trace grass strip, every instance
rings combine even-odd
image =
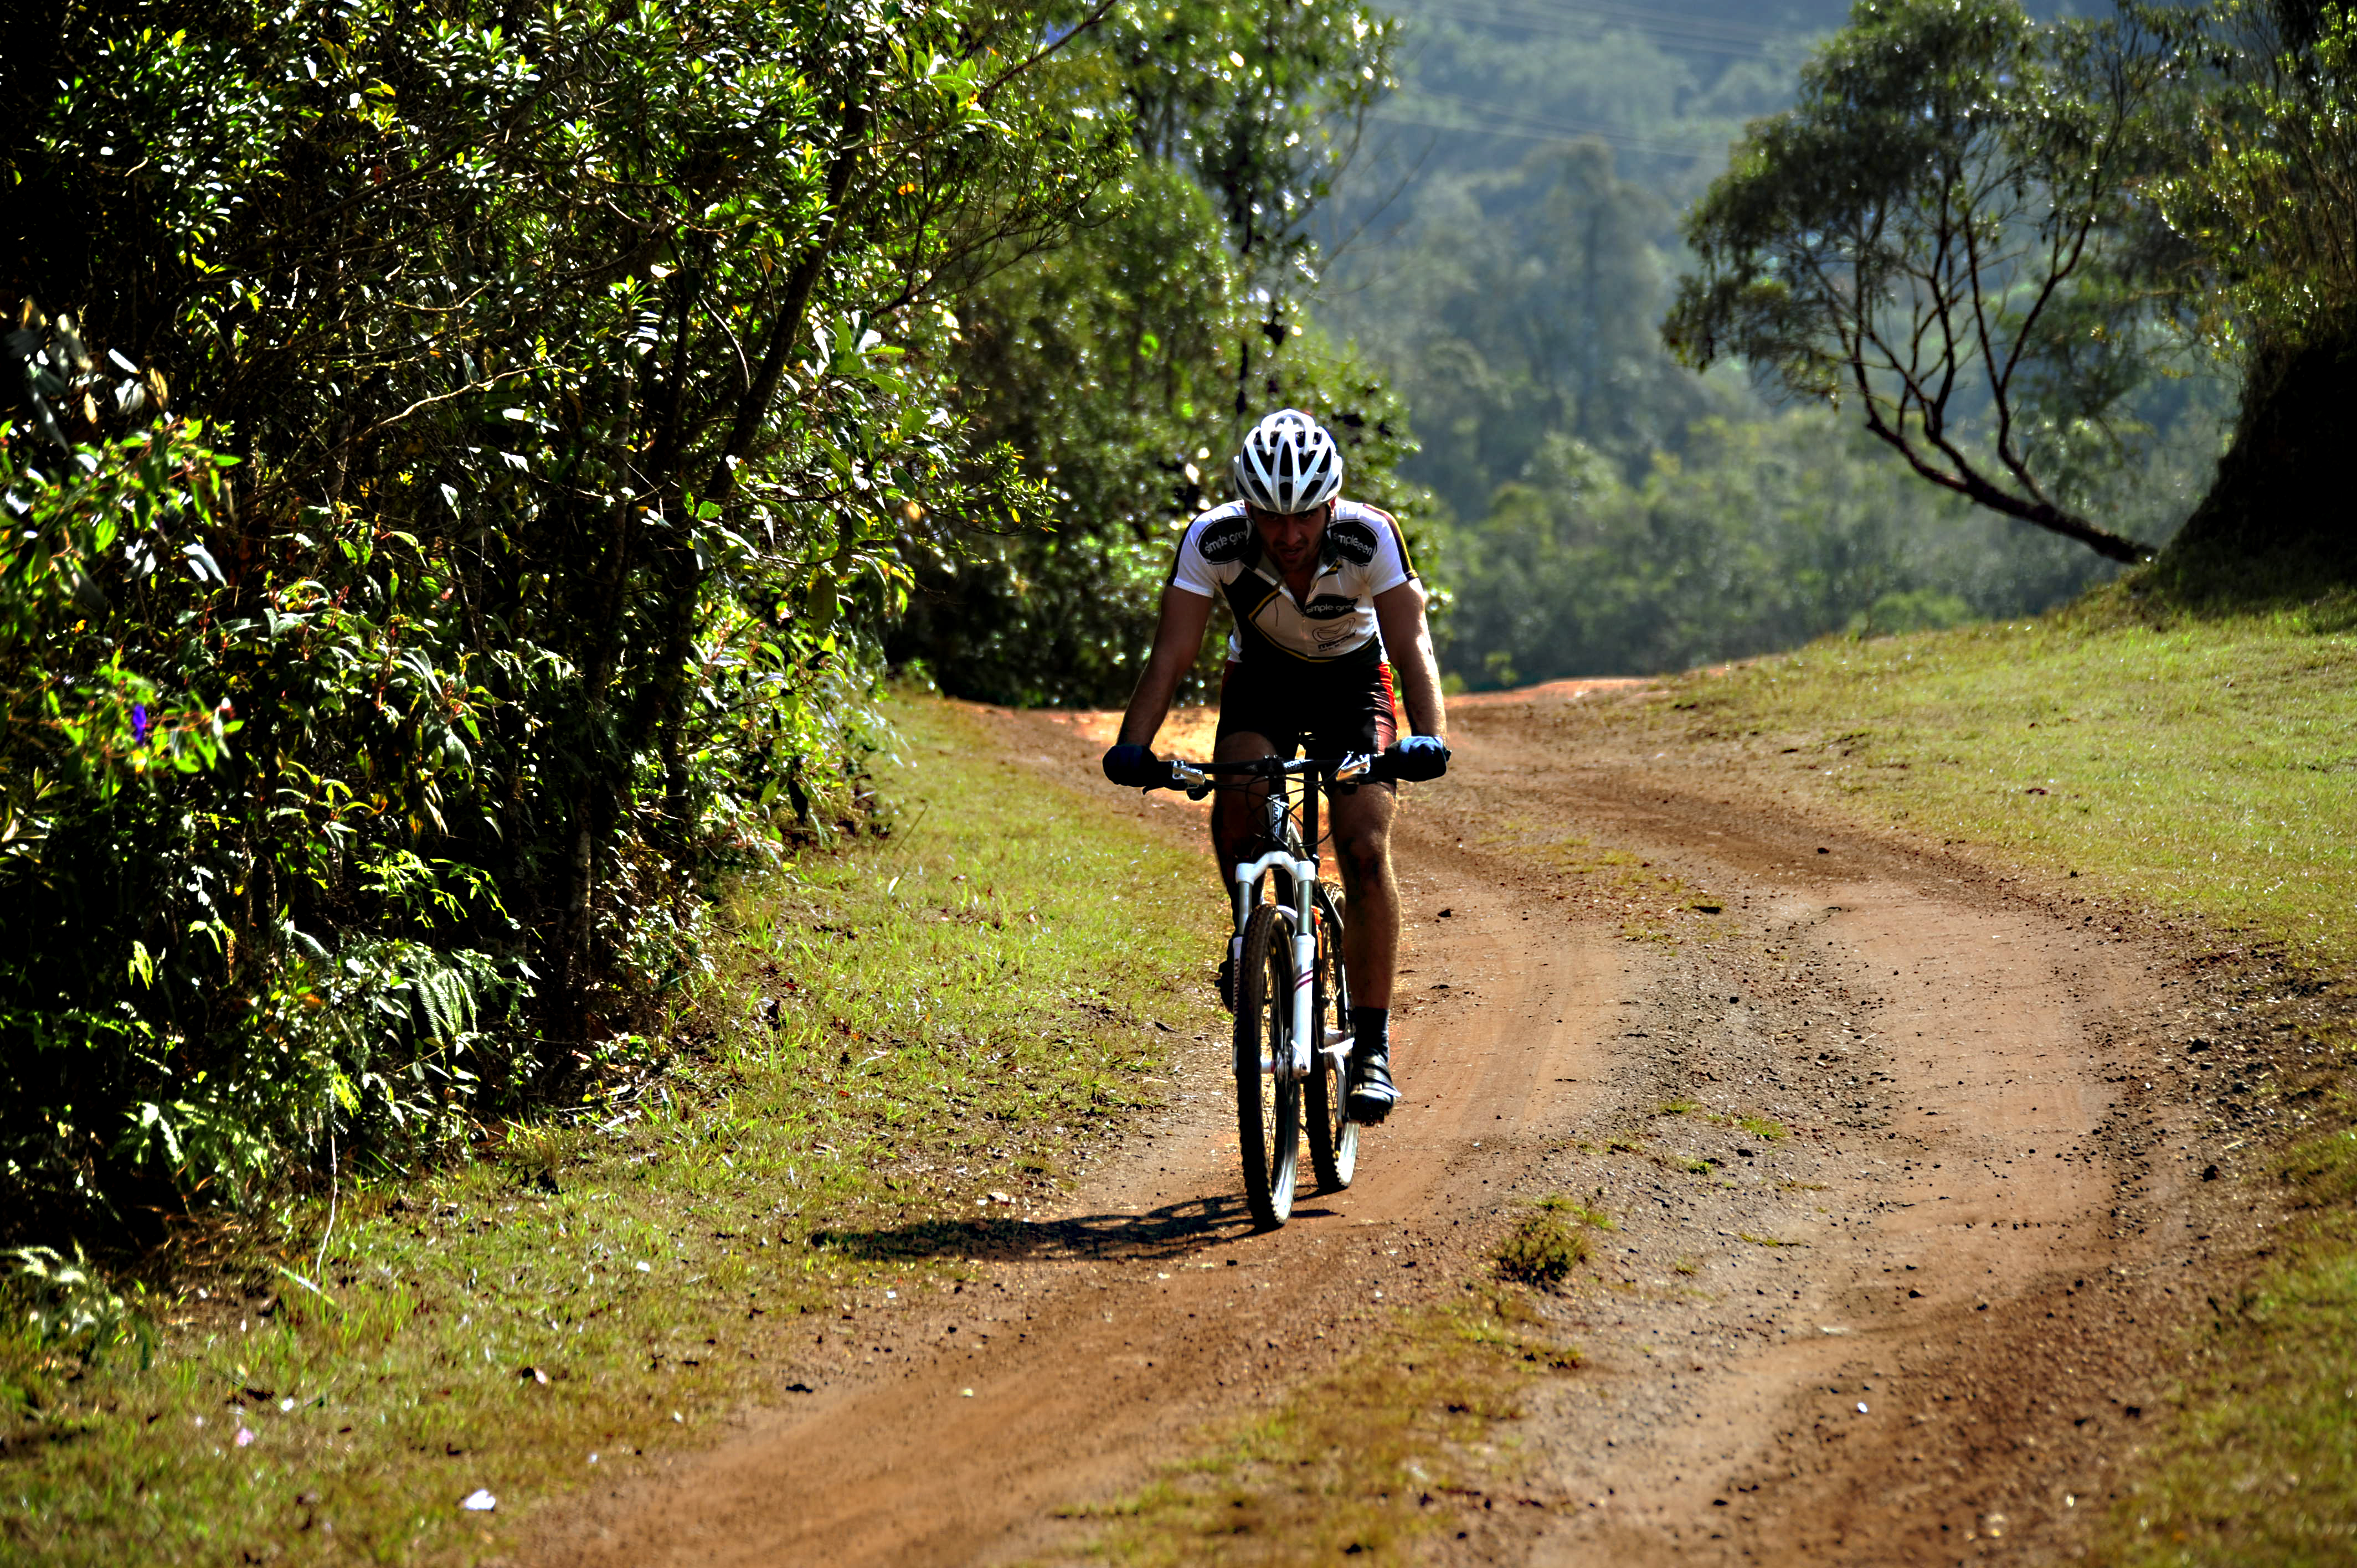
[[[1576,1370],[1582,1355],[1558,1337],[1546,1311],[1552,1291],[1590,1256],[1591,1234],[1617,1229],[1605,1210],[1554,1195],[1530,1205],[1491,1251],[1497,1280],[1467,1281],[1464,1299],[1387,1318],[1331,1372],[1292,1392],[1272,1412],[1213,1434],[1195,1455],[1131,1498],[1067,1515],[1111,1521],[1092,1544],[1092,1554],[1122,1564],[1288,1564],[1371,1554],[1378,1561],[1435,1532],[1467,1533],[1495,1488],[1516,1484],[1510,1460],[1501,1467],[1495,1428],[1523,1415],[1522,1399],[1535,1378]]]
[[[1383,1562],[1417,1539],[1463,1529],[1490,1489],[1508,1484],[1490,1446],[1494,1426],[1523,1414],[1522,1400],[1534,1378],[1577,1368],[1579,1353],[1556,1340],[1531,1293],[1511,1286],[1469,1285],[1466,1302],[1422,1309],[1387,1322],[1338,1369],[1295,1391],[1271,1413],[1243,1422],[1211,1438],[1198,1453],[1131,1498],[1066,1516],[1105,1520],[1091,1553],[1105,1561],[1145,1568],[1294,1564],[1366,1555]]]
[[[2188,1347],[2190,1368],[2179,1417],[2153,1447],[2107,1520],[2099,1560],[2132,1568],[2255,1568],[2258,1565],[2346,1563],[2357,1558],[2357,1131],[2345,1128],[2295,1146],[2277,1172],[2299,1195],[2303,1211],[2279,1238],[2276,1260],[2233,1301],[2214,1303],[2214,1317]]]
[[[314,1291],[325,1201],[229,1221],[135,1269],[153,1332],[150,1366],[132,1343],[93,1359],[113,1292],[95,1282],[16,1280],[0,1358],[0,1558],[62,1563],[469,1560],[500,1552],[531,1509],[668,1450],[696,1444],[712,1420],[860,1356],[900,1306],[888,1291],[928,1271],[961,1273],[963,1257],[1113,1147],[1132,1112],[1162,1098],[1176,1040],[1211,1024],[1201,976],[1222,920],[1196,855],[1111,811],[1092,783],[1064,787],[1000,762],[974,722],[948,703],[899,703],[906,745],[880,781],[914,831],[805,857],[737,890],[714,940],[715,972],[684,1026],[673,1069],[630,1102],[505,1131],[455,1166],[346,1179]],[[478,1488],[499,1499],[490,1513],[459,1507]]]
[[[1742,753],[1762,774],[1863,816],[2083,878],[2078,892],[2203,919],[2312,966],[2344,971],[2357,948],[2357,635],[2313,630],[2297,616],[2255,617],[2153,627],[2121,620],[2113,598],[2046,618],[1861,642],[1835,639],[1720,673],[1699,672],[1665,683],[1668,701],[1599,709],[1606,722],[1641,726],[1654,749]]]

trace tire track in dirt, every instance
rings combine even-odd
[[[1594,1194],[1625,1217],[1603,1293],[1573,1309],[1591,1359],[1523,1423],[1540,1509],[1480,1558],[1540,1563],[2054,1561],[2078,1555],[2150,1397],[2158,1349],[2193,1296],[2163,1264],[2161,1229],[2210,1229],[2178,1173],[2136,1135],[2152,1124],[2153,950],[2071,924],[2067,909],[2014,896],[1975,869],[1870,832],[1815,823],[1741,780],[1655,758],[1579,758],[1525,712],[1468,714],[1468,762],[1437,795],[1429,827],[1470,837],[1492,823],[1527,823],[1522,852],[1555,831],[1625,847],[1710,893],[1723,915],[1695,918],[1609,1046],[1587,1138],[1635,1134],[1642,1148],[1550,1157],[1532,1185]],[[1786,1124],[1793,1135],[1768,1141],[1736,1120],[1746,1113]]]
[[[1594,1194],[1622,1220],[1591,1284],[1546,1305],[1590,1362],[1543,1389],[1523,1427],[1522,1507],[1486,1512],[1438,1556],[1484,1562],[2051,1560],[2072,1551],[2145,1398],[2153,1319],[2174,1309],[2136,1223],[2183,1207],[2129,1129],[2140,1112],[2132,1044],[2149,953],[2080,931],[1941,859],[1810,822],[1719,778],[1578,756],[1518,703],[1469,711],[1453,773],[1404,811],[1398,850],[1411,926],[1396,1010],[1407,1102],[1366,1144],[1350,1193],[1304,1196],[1286,1230],[1253,1235],[1239,1197],[1222,1041],[1187,1057],[1178,1097],[1069,1212],[961,1240],[986,1277],[920,1302],[863,1305],[854,1337],[819,1328],[801,1371],[818,1391],[747,1423],[717,1450],[619,1487],[544,1529],[527,1555],[544,1563],[972,1563],[1062,1553],[1081,1538],[1055,1511],[1138,1486],[1207,1419],[1255,1408],[1341,1354],[1359,1323],[1455,1287],[1521,1199],[1551,1190]],[[1619,922],[1640,904],[1548,862],[1546,844],[1575,836],[1614,846],[1716,897],[1720,915],[1658,914],[1687,929],[1678,945],[1620,939]],[[992,714],[1010,754],[1059,771],[1094,761],[1089,725]],[[1196,832],[1188,812],[1140,804],[1139,814]],[[1781,1140],[1744,1128],[1744,1114],[1784,1123]]]
[[[991,1282],[913,1309],[899,1337],[921,1340],[898,1375],[845,1375],[839,1366],[804,1374],[830,1379],[796,1409],[763,1418],[711,1455],[620,1488],[545,1531],[530,1554],[535,1562],[596,1563],[964,1563],[1060,1549],[1074,1536],[1054,1509],[1138,1484],[1207,1417],[1274,1395],[1347,1347],[1350,1325],[1451,1286],[1462,1267],[1469,1222],[1499,1207],[1579,1086],[1554,1081],[1559,1063],[1590,1054],[1589,1028],[1634,955],[1596,932],[1554,945],[1544,958],[1521,962],[1513,901],[1503,891],[1452,895],[1464,908],[1419,930],[1408,965],[1449,991],[1446,1009],[1406,1034],[1397,1053],[1408,1098],[1383,1130],[1364,1139],[1357,1182],[1347,1193],[1303,1193],[1288,1228],[1255,1235],[1243,1208],[1223,1043],[1193,1052],[1179,1102],[1127,1147],[1124,1167],[1072,1211],[1028,1224],[1012,1247],[974,1236],[963,1252],[991,1262]],[[1092,763],[1097,747],[1036,719],[1006,719],[1010,751],[1060,768]],[[1407,875],[1438,884],[1441,869],[1417,860]]]

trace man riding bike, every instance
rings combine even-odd
[[[1239,499],[1198,516],[1181,537],[1150,653],[1103,770],[1114,783],[1143,788],[1168,782],[1169,768],[1150,750],[1183,677],[1196,658],[1217,596],[1226,597],[1234,621],[1222,687],[1215,759],[1225,763],[1291,755],[1304,741],[1314,757],[1387,751],[1392,777],[1416,781],[1440,778],[1448,762],[1446,719],[1420,585],[1396,521],[1372,507],[1340,499],[1343,464],[1335,441],[1307,413],[1286,409],[1265,417],[1246,437],[1231,468]],[[1388,1015],[1402,920],[1387,838],[1394,811],[1394,786],[1387,781],[1335,793],[1329,821],[1347,904],[1344,942],[1354,1036],[1348,1115],[1363,1124],[1382,1122],[1399,1098],[1389,1069]],[[1248,859],[1266,814],[1255,794],[1231,790],[1215,797],[1211,837],[1220,865]],[[1413,732],[1394,745],[1394,668]],[[1222,1001],[1232,1007],[1232,957],[1221,970]]]

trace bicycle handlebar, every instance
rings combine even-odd
[[[1333,783],[1383,782],[1392,777],[1390,759],[1380,754],[1350,753],[1336,758],[1286,758],[1266,757],[1238,761],[1195,763],[1178,758],[1168,758],[1169,780],[1146,788],[1182,789],[1197,800],[1216,787],[1213,781],[1219,776],[1273,777],[1304,774],[1328,776]]]

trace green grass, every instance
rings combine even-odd
[[[1590,1256],[1589,1230],[1614,1230],[1613,1222],[1601,1212],[1555,1196],[1537,1203],[1494,1248],[1491,1255],[1499,1275],[1509,1282],[1549,1290],[1558,1285]]]
[[[1084,1171],[1135,1108],[1161,1098],[1176,1039],[1211,1025],[1203,976],[1222,920],[1196,854],[1103,808],[1100,792],[999,764],[968,719],[942,703],[901,704],[908,760],[883,779],[909,829],[888,841],[816,854],[739,889],[717,934],[716,971],[670,1072],[576,1117],[511,1129],[442,1172],[343,1182],[316,1295],[288,1276],[315,1274],[326,1204],[214,1222],[137,1270],[158,1335],[151,1368],[128,1343],[91,1363],[27,1324],[23,1281],[0,1349],[0,1557],[59,1563],[467,1560],[500,1552],[531,1509],[674,1447],[709,1442],[713,1421],[748,1402],[780,1402],[789,1365],[825,1372],[886,1333],[900,1297],[956,1273],[1024,1209]],[[479,1487],[500,1498],[495,1514],[462,1514],[456,1504]],[[837,1342],[842,1312],[855,1313],[859,1338]]]
[[[2222,929],[2337,966],[2357,950],[2357,635],[2312,633],[2293,617],[2185,623],[2161,628],[2116,622],[2089,612],[1868,642],[1830,641],[1719,675],[1695,674],[1671,683],[1672,703],[1648,719],[1667,738],[1738,748],[1808,791],[1842,798],[1854,811],[1950,841],[1999,849],[2026,863],[2083,879],[2079,892],[2204,918]]]
[[[1580,1353],[1557,1340],[1530,1296],[1514,1288],[1469,1286],[1464,1303],[1412,1313],[1384,1324],[1336,1370],[1297,1390],[1271,1414],[1232,1425],[1207,1441],[1199,1454],[1132,1498],[1073,1516],[1105,1520],[1094,1554],[1139,1568],[1303,1563],[1361,1556],[1392,1561],[1420,1538],[1460,1528],[1489,1489],[1512,1485],[1511,1461],[1477,1453],[1497,1424],[1522,1415],[1521,1398],[1534,1378],[1576,1369]]]
[[[2346,1128],[2294,1149],[2278,1170],[2309,1207],[2279,1240],[2279,1260],[2235,1300],[2217,1303],[2215,1318],[2188,1346],[2190,1372],[2180,1414],[2155,1447],[2106,1522],[2104,1560],[2131,1568],[2263,1564],[2341,1564],[2357,1558],[2357,1133]]]

